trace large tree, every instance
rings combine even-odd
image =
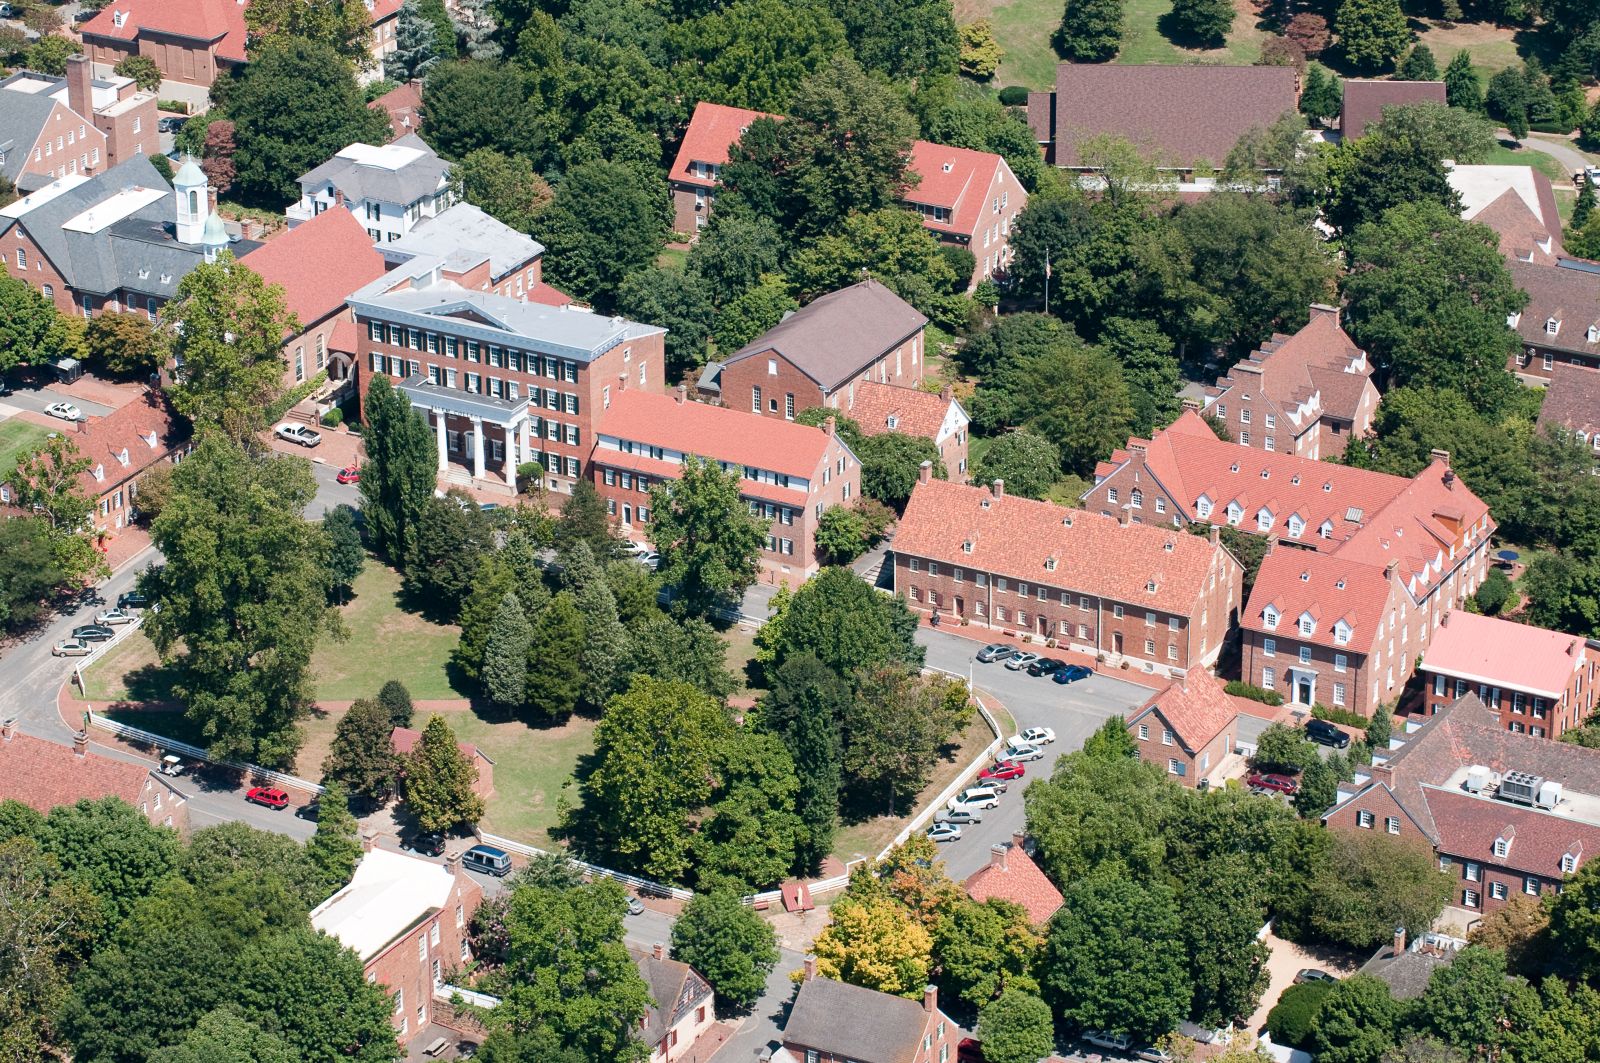
[[[533,647],[533,629],[516,594],[508,590],[503,596],[488,632],[481,669],[484,692],[490,703],[508,716],[520,712],[527,702],[529,657]],[[548,652],[547,648],[541,647],[541,652]]]
[[[514,157],[533,148],[536,138],[524,106],[528,93],[528,74],[519,64],[468,61],[439,63],[428,71],[422,91],[428,142],[444,156],[462,160],[477,149],[490,148],[504,156]]]
[[[237,79],[227,87],[224,115],[234,122],[238,149],[234,159],[237,166],[236,191],[248,201],[275,210],[298,197],[297,178],[353,142],[376,144],[388,141],[388,114],[367,107],[350,63],[329,44],[292,37],[274,39],[255,51]]]
[[[1174,0],[1171,12],[1173,26],[1181,37],[1205,47],[1221,47],[1232,29],[1235,17],[1235,10],[1230,0]]]
[[[393,723],[387,710],[374,699],[357,699],[338,721],[330,751],[322,766],[326,777],[339,780],[348,785],[351,792],[367,798],[382,801],[395,791],[401,764],[392,744]]]
[[[0,627],[14,630],[33,622],[47,610],[52,593],[70,579],[69,571],[58,560],[51,530],[46,522],[36,517],[16,517],[0,522]]]
[[[1308,922],[1313,935],[1357,949],[1370,949],[1391,937],[1396,927],[1404,927],[1412,938],[1426,930],[1451,897],[1450,879],[1438,873],[1435,859],[1428,850],[1382,835],[1335,833],[1317,860],[1307,899]]]
[[[767,524],[750,512],[749,506],[740,496],[738,473],[724,471],[710,459],[688,458],[676,480],[657,482],[651,486],[652,539],[661,555],[660,571],[665,581],[676,588],[683,606],[692,614],[702,615],[739,597],[758,577],[760,553],[767,537]]]
[[[859,0],[852,2],[833,0],[832,6],[844,23],[851,47],[865,69],[883,75],[894,83],[918,82],[925,85],[954,75],[957,67],[958,37],[951,6],[939,0]]]
[[[159,352],[155,329],[147,315],[130,312],[102,312],[91,319],[86,328],[85,342],[88,355],[113,374],[148,373],[158,368]]]
[[[983,1046],[984,1058],[989,1063],[1034,1063],[1052,1053],[1055,1043],[1053,1018],[1048,1004],[1035,995],[1013,988],[980,1008],[977,1032]]]
[[[95,900],[81,885],[63,876],[59,865],[30,838],[20,837],[0,841],[0,987],[0,1058],[18,1061],[49,1058],[53,1019],[68,991],[70,978],[77,966],[88,958],[94,926]]]
[[[364,1063],[390,1063],[403,1057],[389,1019],[394,1007],[385,988],[365,979],[361,958],[335,939],[304,924],[257,940],[239,955],[230,990],[246,1017],[290,1046],[297,1058],[312,1063],[336,1063],[350,1059]],[[292,970],[297,977],[283,977]]]
[[[773,888],[791,872],[806,828],[794,809],[799,786],[792,758],[778,736],[741,730],[732,735],[719,749],[715,774],[718,784],[710,811],[700,822],[693,859],[696,886],[702,890],[730,889],[743,893]]]
[[[1123,0],[1065,0],[1063,15],[1052,39],[1056,51],[1066,59],[1078,62],[1103,62],[1114,57],[1120,48],[1124,24]]]
[[[430,717],[404,766],[404,796],[407,805],[424,831],[446,831],[476,823],[484,813],[483,799],[473,790],[478,774],[477,768],[460,749],[454,733],[443,717],[437,714]]]
[[[573,714],[582,696],[584,679],[580,662],[585,643],[585,627],[583,618],[569,592],[564,591],[555,595],[533,624],[531,644],[533,648],[526,672],[528,710],[534,723],[563,723]]]
[[[30,512],[47,525],[54,563],[69,579],[82,579],[108,572],[103,557],[93,548],[90,539],[95,501],[83,486],[83,478],[95,465],[94,459],[81,453],[69,436],[53,433],[36,450],[19,456],[9,478],[12,504],[25,512]]]
[[[553,200],[553,191],[547,182],[534,171],[531,161],[525,156],[504,154],[488,146],[469,152],[453,170],[452,179],[457,184],[464,199],[518,232],[530,232],[537,226],[539,217]]]
[[[735,1009],[749,1009],[766,991],[766,978],[779,959],[775,930],[733,893],[725,892],[697,893],[673,923],[671,945],[673,958],[690,965],[707,979],[719,999]]]
[[[965,727],[974,713],[964,683],[939,677],[925,677],[896,664],[870,670],[857,679],[857,695],[847,707],[842,726],[845,740],[843,766],[857,793],[887,813],[911,799],[925,783],[942,747]]]
[[[1388,985],[1376,977],[1359,974],[1337,983],[1322,1003],[1311,1023],[1310,1042],[1315,1059],[1332,1063],[1370,1063],[1395,1044],[1395,1025],[1400,1016],[1401,1007],[1392,997]]]
[[[573,167],[558,183],[552,203],[539,218],[535,233],[549,250],[549,281],[608,310],[614,307],[623,279],[652,263],[667,238],[671,211],[666,185],[657,174],[632,165],[597,160]]]
[[[991,897],[982,903],[965,898],[940,916],[933,929],[934,957],[943,974],[943,987],[979,1010],[1004,993],[1019,991],[1036,994],[1040,989],[1034,973],[1044,940],[1030,924],[1027,911],[1016,902]]]
[[[7,274],[0,277],[0,374],[20,365],[44,365],[63,357],[82,355],[81,336],[75,332],[70,320],[57,312],[51,300],[26,282]]]
[[[626,667],[631,656],[631,640],[619,617],[616,601],[603,570],[594,558],[586,543],[578,542],[564,557],[562,579],[572,593],[574,604],[583,619],[585,638],[579,665],[584,678],[584,699],[592,707],[598,709],[624,684]]]
[[[1163,829],[1179,791],[1161,785],[1162,774],[1158,767],[1133,758],[1106,760],[1083,753],[1063,755],[1049,779],[1035,781],[1024,794],[1029,835],[1036,840],[1038,863],[1055,882],[1070,882],[1102,870],[1145,882],[1158,876],[1166,862],[1168,842]]]
[[[797,858],[804,869],[814,868],[831,850],[838,817],[839,796],[842,783],[843,718],[852,696],[848,682],[810,653],[802,652],[790,656],[771,676],[771,693],[762,703],[762,724],[782,737],[792,756],[799,784],[795,808],[807,830]]]
[[[466,492],[453,488],[444,498],[429,495],[423,503],[417,521],[409,527],[404,558],[405,586],[428,611],[444,618],[456,616],[473,588],[473,582],[483,558],[492,547],[495,532],[485,515]]]
[[[729,105],[780,113],[788,110],[802,81],[849,54],[844,28],[821,0],[790,4],[774,0],[737,0],[702,17],[678,24],[671,32],[687,72],[692,70],[698,98],[710,98]]]
[[[366,458],[359,485],[366,527],[374,549],[397,563],[402,563],[428,500],[433,497],[437,474],[437,444],[423,414],[413,409],[407,396],[394,387],[384,374],[376,374],[363,403],[365,426],[363,437]]]
[[[396,26],[395,48],[384,59],[384,73],[395,80],[408,81],[421,78],[449,51],[453,51],[453,41],[441,42],[436,24],[423,12],[419,0],[403,0]]]
[[[344,633],[337,612],[326,604],[327,534],[300,515],[315,493],[315,484],[304,459],[249,454],[237,443],[214,435],[202,437],[194,452],[173,473],[173,497],[152,525],[152,537],[166,561],[148,572],[140,584],[160,607],[146,614],[145,628],[164,657],[182,653],[176,688],[214,756],[272,765],[290,762],[301,738],[296,722],[310,706],[310,658],[321,636]]]
[[[665,342],[667,381],[680,380],[704,364],[715,315],[714,293],[698,273],[655,265],[628,276],[619,289],[617,311],[632,319],[658,325],[668,330]]]
[[[364,5],[350,0],[262,0],[250,5],[244,13],[249,36],[252,58],[270,43],[280,42],[287,38],[296,38],[328,46],[353,65],[365,69],[374,65],[371,18]]]
[[[175,298],[163,309],[161,321],[165,355],[179,363],[176,386],[169,392],[175,408],[201,428],[216,428],[241,441],[266,427],[266,409],[281,392],[285,365],[282,352],[283,337],[299,331],[299,322],[287,305],[281,286],[267,284],[258,273],[236,263],[231,253],[224,250],[214,262],[198,264],[179,283]]]
[[[1003,480],[1006,493],[1040,500],[1061,475],[1060,452],[1048,439],[1025,428],[1019,428],[1004,435],[994,441],[974,467],[973,474],[976,483],[990,483],[997,479]]]
[[[919,479],[921,465],[925,462],[931,463],[933,473],[943,480],[947,475],[938,448],[930,438],[896,431],[891,431],[861,438],[855,449],[861,464],[861,493],[868,498],[876,500],[902,512]]]
[[[1209,1029],[1245,1019],[1254,1012],[1267,987],[1269,950],[1258,934],[1268,915],[1259,866],[1248,858],[1225,856],[1210,859],[1188,883],[1179,898],[1194,994],[1189,1014]]]
[[[830,923],[813,942],[812,950],[818,961],[818,972],[825,977],[898,996],[919,997],[927,983],[933,941],[927,929],[891,897],[873,894],[861,900],[847,893],[832,905]]]
[[[324,516],[323,527],[329,538],[328,579],[331,588],[341,603],[347,600],[356,580],[365,568],[366,552],[362,542],[357,510],[347,504],[338,504]]]
[[[780,666],[793,655],[810,653],[839,675],[851,678],[858,670],[890,665],[920,667],[925,651],[914,641],[918,620],[901,599],[880,595],[847,568],[829,567],[801,587],[789,601],[780,620],[781,632],[775,647],[775,660]]]
[[[1359,70],[1370,73],[1388,68],[1404,53],[1411,40],[1411,33],[1398,0],[1339,0],[1334,27],[1346,59]]]

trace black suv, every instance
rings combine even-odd
[[[141,592],[135,590],[122,593],[117,600],[118,609],[139,608],[146,608],[149,604],[149,600],[146,595]]]
[[[1326,721],[1311,718],[1305,725],[1306,735],[1311,741],[1338,749],[1345,749],[1351,744],[1348,734]]]

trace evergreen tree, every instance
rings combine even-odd
[[[1219,47],[1225,42],[1234,22],[1235,11],[1231,0],[1174,0],[1171,12],[1172,20],[1181,35],[1206,47]]]
[[[631,653],[628,633],[619,620],[617,606],[604,574],[585,542],[579,541],[569,552],[564,563],[563,581],[571,590],[574,604],[583,620],[585,640],[580,666],[584,676],[584,700],[592,707],[601,708],[622,685],[622,672]]]
[[[317,830],[306,846],[306,858],[321,878],[322,896],[328,896],[340,889],[350,881],[362,852],[357,820],[348,807],[348,792],[343,782],[334,779],[326,783],[318,802]]]
[[[1399,68],[1396,74],[1396,80],[1425,81],[1434,81],[1439,79],[1439,72],[1434,55],[1426,45],[1418,43],[1413,48]]]
[[[385,374],[375,374],[362,407],[367,426],[363,438],[367,457],[359,484],[365,520],[374,549],[398,564],[406,554],[414,527],[435,490],[437,475],[437,446],[434,434],[421,414],[411,408],[409,398],[394,387]]]
[[[403,726],[392,721],[389,709],[379,702],[368,699],[358,699],[338,722],[333,742],[322,767],[325,777],[347,785],[351,792],[373,800],[384,800],[395,790],[400,766],[399,759],[393,750],[392,733],[395,726]]]
[[[433,21],[422,12],[418,0],[405,0],[401,7],[397,23],[395,49],[384,58],[385,74],[395,80],[406,81],[423,77],[439,60],[443,51]]]
[[[357,524],[356,510],[347,505],[342,504],[337,506],[323,518],[323,528],[330,540],[330,549],[328,562],[329,580],[340,601],[346,601],[355,581],[364,569],[366,556]]]
[[[1330,118],[1339,113],[1342,91],[1338,79],[1325,73],[1320,65],[1312,65],[1308,69],[1299,105],[1301,112],[1311,119],[1318,120]]]
[[[1595,182],[1591,180],[1585,180],[1576,200],[1570,220],[1569,227],[1573,230],[1582,229],[1587,223],[1595,208],[1596,202]],[[1600,109],[1599,103],[1596,109]]]
[[[1122,0],[1065,0],[1063,16],[1052,40],[1056,51],[1066,59],[1082,62],[1102,62],[1113,58],[1119,50],[1123,31],[1124,15]]]
[[[1477,113],[1483,111],[1483,92],[1481,79],[1472,64],[1471,53],[1464,49],[1455,54],[1442,76],[1446,87],[1447,104]]]
[[[461,609],[458,622],[460,630],[457,646],[452,655],[452,663],[470,680],[481,681],[485,653],[494,622],[506,594],[517,592],[516,583],[510,568],[499,553],[485,556],[474,577],[472,589]],[[524,607],[524,616],[531,624],[537,619]]]
[[[391,726],[411,727],[414,708],[408,689],[400,681],[392,679],[385,682],[380,689],[377,700],[388,714]]]
[[[490,630],[483,661],[482,676],[484,691],[491,703],[508,714],[520,710],[526,701],[529,657],[533,646],[533,632],[515,592],[508,591],[503,597]]]
[[[780,735],[791,753],[799,783],[795,808],[808,832],[796,857],[800,869],[809,870],[831,851],[842,782],[842,718],[852,696],[848,682],[811,653],[798,653],[788,660],[772,675],[772,692],[762,703],[762,725]]]
[[[564,557],[579,540],[586,542],[595,560],[603,564],[619,556],[621,543],[614,526],[606,511],[605,501],[588,479],[579,481],[562,505],[560,515],[554,527],[554,544],[559,555]]]
[[[460,749],[453,731],[442,716],[432,715],[410,756],[405,769],[405,801],[424,832],[443,832],[474,823],[484,814],[483,800],[472,790],[478,774],[477,769]]]
[[[494,37],[498,27],[490,13],[487,0],[458,0],[453,17],[455,27],[467,57],[474,60],[495,60],[501,57],[502,49]]]
[[[1360,71],[1374,72],[1389,66],[1403,53],[1410,40],[1411,32],[1398,0],[1341,0],[1335,18],[1335,29],[1347,60]]]
[[[531,656],[527,674],[528,708],[534,720],[541,723],[561,723],[571,716],[583,692],[583,676],[579,664],[585,645],[584,623],[571,594],[564,591],[555,596],[534,625]]]

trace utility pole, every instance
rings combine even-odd
[[[1046,246],[1044,260],[1044,313],[1049,314],[1049,284],[1051,276],[1050,252]]]

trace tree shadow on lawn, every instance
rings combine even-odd
[[[930,765],[925,779],[913,792],[896,792],[891,802],[886,803],[885,789],[879,785],[864,786],[846,774],[843,779],[839,811],[840,825],[853,826],[886,816],[907,817],[916,812],[921,795],[941,765],[954,763],[962,743],[958,740],[945,743],[938,751]]]
[[[1198,37],[1181,27],[1173,12],[1169,10],[1157,18],[1156,27],[1159,33],[1175,47],[1186,50],[1201,51],[1215,51],[1227,46],[1226,34],[1221,38],[1206,39]]]

